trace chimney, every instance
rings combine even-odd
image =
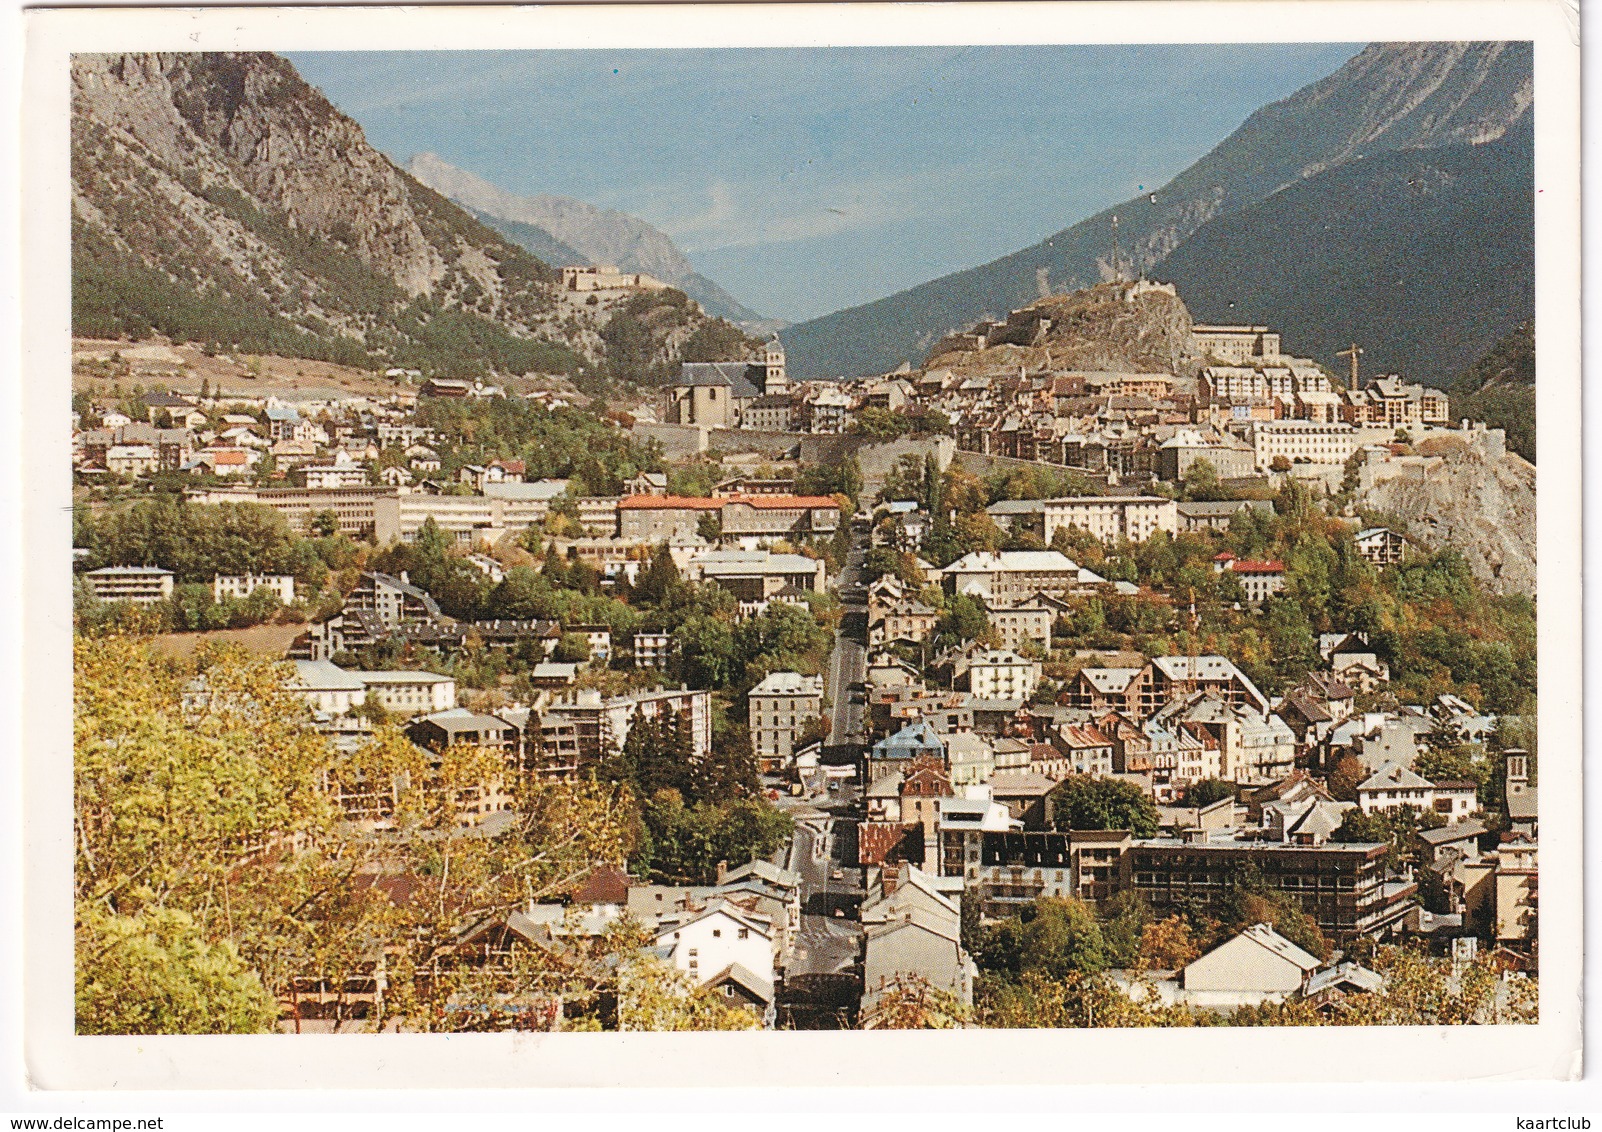
[[[716,867],[716,883],[721,886],[726,882],[728,871],[728,864],[726,860],[720,860]]]
[[[887,864],[883,867],[881,884],[883,895],[887,897],[893,894],[900,887],[902,864]]]
[[[399,575],[400,581],[404,584],[409,584],[408,572],[405,569],[401,570]]]

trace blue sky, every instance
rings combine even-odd
[[[1361,45],[1263,44],[605,51],[291,53],[301,73],[364,128],[370,141],[400,163],[425,150],[518,194],[564,194],[641,217],[670,235],[699,269],[763,315],[796,321],[875,298],[1029,245],[1117,201],[1161,184],[1211,149],[1254,111],[1337,69]]]

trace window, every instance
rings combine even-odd
[[[713,929],[712,934],[714,938],[721,938],[721,929]]]
[[[747,939],[749,936],[749,929],[741,928],[738,932],[738,939]]]

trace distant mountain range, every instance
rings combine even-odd
[[[599,208],[574,198],[549,195],[519,197],[428,152],[414,156],[406,165],[407,171],[421,182],[471,211],[486,223],[542,259],[559,266],[604,264],[650,275],[683,290],[708,313],[754,329],[771,325],[760,315],[739,303],[716,283],[698,273],[669,237],[644,221],[620,211]]]
[[[1041,295],[1041,283],[1058,293],[1137,273],[1180,282],[1182,298],[1202,318],[1267,320],[1283,332],[1287,347],[1337,366],[1332,350],[1356,338],[1368,364],[1403,369],[1409,377],[1438,380],[1469,363],[1518,322],[1533,317],[1530,136],[1533,51],[1528,43],[1418,43],[1371,45],[1333,74],[1256,113],[1209,154],[1154,193],[1124,202],[1019,252],[876,301],[792,326],[784,334],[792,375],[805,377],[882,372],[920,360],[944,334],[1021,306]],[[1117,216],[1118,254],[1114,263],[1112,220]]]

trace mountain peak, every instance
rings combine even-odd
[[[749,326],[763,322],[760,315],[746,308],[715,283],[699,274],[668,236],[641,219],[616,210],[604,209],[575,198],[555,195],[518,196],[429,152],[414,155],[405,167],[420,182],[469,209],[516,242],[535,250],[529,239],[543,247],[560,246],[576,251],[585,263],[613,265],[626,271],[645,273],[681,289],[700,303],[707,313]],[[523,231],[507,225],[523,226],[537,231]]]
[[[791,370],[798,377],[885,372],[917,358],[947,332],[1018,307],[1038,297],[1043,285],[1060,292],[1157,269],[1192,235],[1211,222],[1238,213],[1312,177],[1385,152],[1479,146],[1501,139],[1529,113],[1533,88],[1533,46],[1518,42],[1376,44],[1365,48],[1335,72],[1280,101],[1261,108],[1205,156],[1155,192],[1116,205],[1034,245],[984,265],[949,275],[870,303],[797,324],[785,332]],[[1118,216],[1119,258],[1113,263],[1111,217]]]

